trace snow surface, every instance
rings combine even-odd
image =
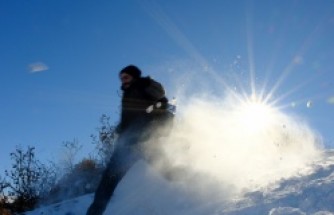
[[[293,215],[309,214],[314,215],[334,214],[334,150],[323,151],[321,137],[300,117],[289,115],[256,99],[243,101],[240,97],[234,95],[221,99],[204,96],[187,100],[171,129],[164,130],[153,132],[158,135],[142,143],[145,156],[150,165],[144,161],[140,161],[130,169],[118,186],[104,214],[121,215],[263,215],[276,215],[280,214]],[[84,215],[93,198],[93,193],[79,198],[40,208],[25,214],[30,215]]]
[[[230,193],[216,195],[215,193],[203,195],[197,191],[205,188],[199,188],[196,183],[186,185],[179,179],[167,179],[155,169],[141,160],[134,166],[130,170],[118,186],[104,214],[131,215],[239,215],[259,214],[278,215],[329,215],[334,214],[334,150],[327,150],[323,155],[321,159],[308,166],[309,169],[308,174],[304,174],[285,179],[281,179],[279,183],[254,191],[232,196]],[[93,194],[89,194],[78,198],[47,206],[25,213],[27,215],[84,215],[93,198]]]

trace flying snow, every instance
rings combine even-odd
[[[327,102],[330,104],[334,104],[334,96],[333,96],[329,98],[328,97]]]
[[[300,118],[289,115],[257,99],[240,100],[238,95],[232,95],[221,98],[210,96],[196,96],[182,100],[187,102],[180,105],[181,110],[175,120],[174,125],[170,134],[158,140],[154,139],[148,144],[148,151],[154,147],[155,165],[167,175],[189,190],[210,196],[214,193],[221,195],[239,195],[246,192],[255,191],[259,189],[269,189],[282,179],[304,174],[310,171],[309,165],[321,156],[320,143],[320,137]]]
[[[306,106],[307,108],[311,108],[313,105],[313,103],[310,99],[308,102],[307,100]]]

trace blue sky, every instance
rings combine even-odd
[[[90,134],[96,134],[96,128],[99,124],[99,117],[104,113],[110,115],[113,121],[117,121],[120,101],[118,73],[121,68],[129,64],[136,64],[142,69],[145,75],[150,75],[159,80],[166,86],[169,97],[174,97],[179,86],[175,85],[175,79],[187,77],[187,72],[203,78],[212,75],[212,71],[232,87],[235,83],[235,75],[246,90],[251,87],[248,80],[252,79],[257,89],[264,89],[268,92],[273,89],[275,98],[281,98],[278,103],[285,111],[305,117],[311,126],[322,134],[327,148],[334,147],[333,121],[334,117],[334,2],[329,0],[295,0],[272,1],[256,0],[251,1],[189,0],[153,1],[147,0],[105,1],[71,0],[45,1],[41,0],[21,1],[8,1],[0,0],[0,44],[1,100],[0,123],[1,159],[0,170],[9,167],[9,154],[18,145],[24,146],[29,145],[36,146],[39,158],[46,159],[58,158],[62,142],[76,139],[85,146],[84,152],[88,153],[92,148]],[[307,107],[307,102],[312,102],[312,106]]]

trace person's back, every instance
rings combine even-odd
[[[158,124],[162,124],[169,120],[170,116],[167,109],[168,101],[165,95],[165,91],[160,83],[157,82],[149,77],[141,77],[141,72],[136,66],[130,65],[121,70],[120,74],[120,78],[122,82],[122,88],[123,92],[122,101],[122,106],[120,122],[115,131],[120,134],[119,135],[114,153],[103,175],[95,194],[94,201],[87,211],[87,215],[102,215],[118,183],[135,162],[142,157],[139,150],[137,148],[141,141],[145,132],[153,123]],[[149,132],[154,132],[151,128]]]
[[[161,84],[157,82],[149,77],[140,78],[135,81],[132,85],[125,89],[123,89],[122,106],[121,118],[119,126],[120,131],[125,130],[129,126],[137,123],[141,121],[145,121],[149,123],[154,120],[159,120],[163,116],[168,114],[167,111],[168,100],[165,96],[165,92]],[[159,104],[159,108],[155,107]]]

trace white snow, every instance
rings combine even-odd
[[[104,214],[131,215],[168,215],[172,214],[179,215],[242,215],[257,214],[280,215],[334,215],[334,151],[329,150],[325,154],[323,159],[318,161],[312,165],[313,172],[307,175],[292,178],[284,180],[275,188],[271,190],[261,190],[254,192],[246,193],[245,195],[229,199],[219,198],[215,195],[204,198],[199,196],[194,195],[197,188],[189,183],[187,189],[184,185],[180,186],[178,181],[171,181],[166,179],[158,172],[144,161],[140,161],[134,166],[133,166],[117,188],[114,195],[107,208]],[[44,207],[26,213],[26,215],[79,215],[84,214],[92,200],[93,194],[92,194]]]
[[[145,143],[145,154],[150,164],[140,161],[130,169],[118,186],[104,214],[119,215],[263,215],[293,215],[300,214],[315,215],[334,214],[334,150],[328,150],[324,152],[321,146],[321,137],[300,118],[288,115],[266,104],[255,99],[244,102],[234,98],[219,99],[203,97],[204,98],[188,99],[189,103],[184,105],[183,110],[179,111],[177,120],[170,133],[161,138],[153,138]],[[78,215],[84,214],[93,198],[93,193],[79,198],[40,208],[25,214],[30,215]]]

